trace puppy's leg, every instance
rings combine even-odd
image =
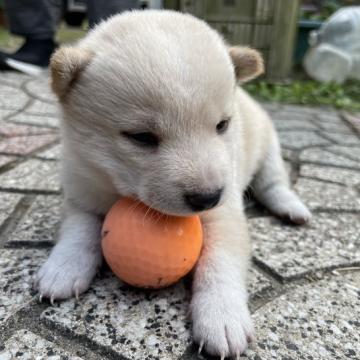
[[[53,249],[48,259],[40,269],[35,279],[38,284],[39,292],[41,297],[49,297],[51,300],[68,298],[74,295],[77,296],[81,293],[87,290],[102,260],[100,239],[101,241],[101,219],[96,215],[83,211],[66,201],[64,209],[65,217],[61,225],[59,241]]]
[[[255,197],[272,212],[277,215],[298,224],[302,224],[308,221],[311,217],[311,213],[294,192],[290,188],[289,178],[284,165],[279,144],[276,133],[273,131],[267,154],[259,171],[256,175],[252,184]]]
[[[240,206],[232,207],[224,205],[211,211],[203,216],[202,220],[205,232],[204,247],[195,271],[191,309],[194,339],[200,346],[200,351],[203,346],[208,353],[222,357],[229,356],[240,356],[254,336],[254,331],[247,303],[246,277],[250,254],[250,247],[244,213]]]

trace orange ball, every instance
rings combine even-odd
[[[105,219],[102,230],[102,247],[104,256],[112,271],[123,281],[136,287],[149,288],[161,288],[171,285],[187,274],[194,266],[200,254],[202,243],[202,228],[199,216],[181,217],[165,215],[151,208],[140,202],[127,198],[122,198],[113,205]]]

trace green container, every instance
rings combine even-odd
[[[323,22],[322,21],[312,20],[300,20],[298,23],[298,31],[296,44],[294,56],[296,65],[297,64],[301,64],[305,54],[309,47],[309,43],[308,41],[310,32],[319,29]]]

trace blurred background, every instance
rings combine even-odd
[[[266,63],[266,75],[256,81],[245,85],[246,89],[259,100],[308,105],[330,105],[340,109],[360,111],[360,0],[207,0],[150,0],[138,2],[141,8],[167,8],[190,13],[205,20],[213,27],[223,34],[229,43],[249,45],[261,51]],[[86,0],[53,0],[53,6],[59,20],[59,29],[56,40],[60,43],[71,43],[84,36],[88,28],[86,17]],[[0,0],[0,48],[11,51],[19,47],[23,39],[12,35],[7,31],[7,23],[2,0]],[[358,17],[354,16],[353,11],[340,14],[337,18],[333,15],[342,8],[351,6],[358,10]],[[353,65],[355,57],[359,63],[359,69]]]

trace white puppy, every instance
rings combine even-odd
[[[101,262],[100,232],[103,216],[120,195],[136,198],[165,213],[183,215],[200,212],[205,234],[203,251],[195,271],[191,306],[194,339],[210,353],[222,356],[239,356],[253,337],[254,332],[247,304],[246,275],[250,257],[250,247],[242,197],[243,191],[251,181],[256,198],[276,214],[301,224],[310,218],[310,213],[291,190],[280,152],[277,136],[267,115],[237,84],[251,79],[263,72],[262,58],[255,50],[239,47],[228,47],[220,36],[205,23],[191,16],[168,11],[134,11],[113,17],[99,26],[75,47],[61,48],[53,56],[51,64],[53,89],[59,98],[63,113],[62,131],[64,148],[62,178],[65,197],[64,216],[59,241],[37,275],[40,294],[54,300],[75,296],[87,290]]]

